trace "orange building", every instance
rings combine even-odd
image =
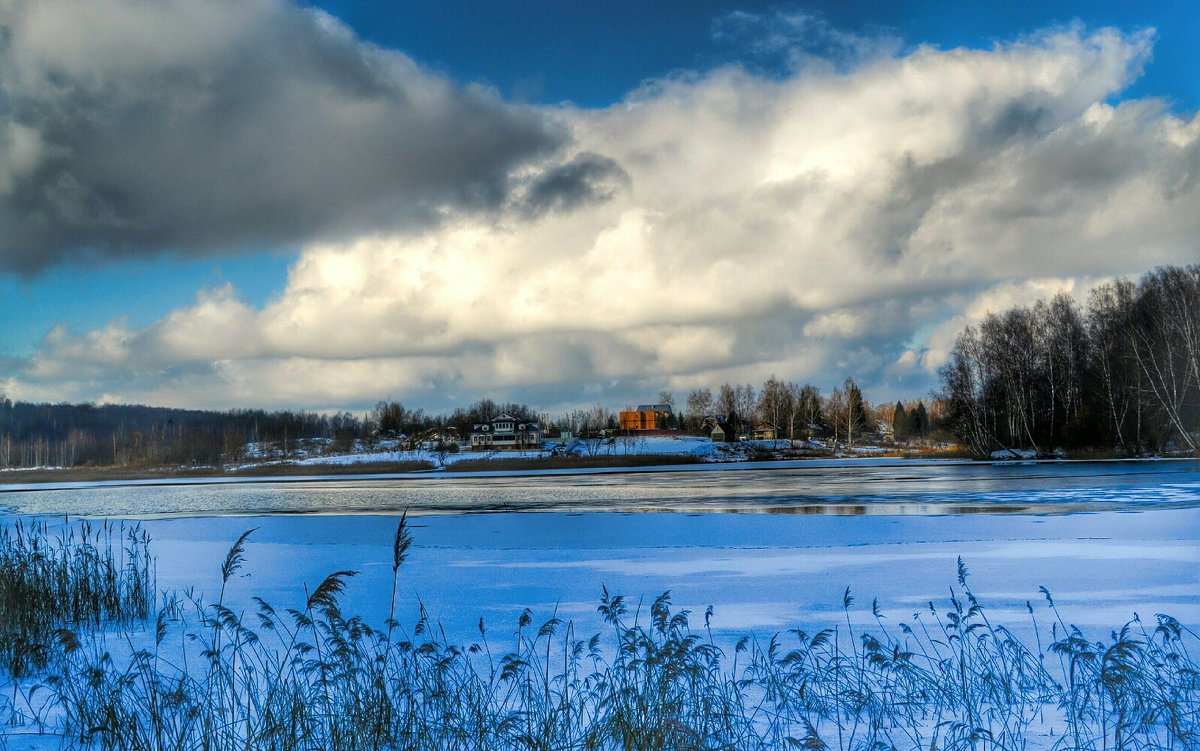
[[[667,404],[650,404],[648,405],[639,405],[636,410],[628,411],[620,411],[619,416],[619,428],[622,433],[653,431],[667,429],[672,412],[671,406]]]

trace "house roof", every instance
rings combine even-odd
[[[646,404],[638,405],[636,412],[659,412],[672,413],[672,409],[671,404],[661,403],[659,404]]]
[[[494,417],[486,423],[475,424],[471,432],[474,433],[485,433],[492,432],[492,426],[499,422],[512,422],[514,431],[533,432],[543,432],[543,430],[537,422],[533,420],[524,420],[518,419],[506,413]]]

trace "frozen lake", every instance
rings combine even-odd
[[[0,492],[0,503],[15,515],[139,517],[150,531],[159,561],[159,587],[216,592],[219,563],[238,534],[253,526],[246,567],[231,593],[237,603],[259,594],[277,605],[293,606],[326,573],[345,568],[361,571],[347,592],[346,608],[379,623],[386,614],[395,513],[409,507],[415,543],[401,580],[402,623],[415,621],[418,597],[453,638],[471,640],[481,615],[493,633],[509,634],[524,607],[540,622],[553,612],[593,629],[601,586],[637,599],[671,589],[674,603],[700,614],[712,603],[719,631],[761,633],[829,625],[841,618],[841,592],[851,586],[857,619],[868,620],[873,597],[893,624],[947,597],[961,555],[972,572],[971,583],[995,620],[1018,626],[1029,621],[1024,602],[1041,603],[1038,587],[1046,585],[1071,621],[1087,629],[1118,627],[1137,612],[1145,619],[1164,611],[1194,626],[1200,619],[1200,461],[986,464],[886,462],[880,461],[686,471],[531,477],[453,477],[84,488]]]
[[[1084,462],[927,462],[859,459],[846,460],[694,465],[678,469],[631,471],[460,474],[449,472],[386,476],[307,478],[265,478],[261,481],[208,478],[124,483],[0,485],[0,508],[14,514],[77,515],[100,517],[201,516],[280,513],[390,513],[408,509],[414,512],[617,511],[740,512],[865,515],[987,513],[1076,513],[1082,511],[1177,508],[1198,503],[1200,460],[1175,460]]]

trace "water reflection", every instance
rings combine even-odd
[[[1008,465],[972,464],[805,465],[586,475],[470,477],[432,476],[360,479],[338,478],[278,482],[42,488],[0,492],[0,499],[10,513],[156,517],[286,513],[312,514],[331,513],[388,514],[408,509],[413,513],[505,513],[539,511],[587,511],[747,513],[828,516],[1018,514],[1052,515],[1125,509],[1188,508],[1200,506],[1200,461],[1084,462]]]

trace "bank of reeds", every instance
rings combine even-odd
[[[220,595],[215,603],[176,603],[159,613],[153,642],[119,666],[100,648],[63,633],[61,668],[50,680],[66,746],[101,749],[294,750],[424,749],[619,750],[780,749],[899,751],[1066,749],[1200,749],[1200,683],[1194,658],[1198,635],[1164,614],[1147,623],[1136,619],[1103,639],[1093,640],[1063,620],[1049,595],[1029,606],[1031,644],[990,620],[961,566],[950,600],[893,625],[872,605],[874,627],[861,628],[849,589],[844,598],[845,620],[813,633],[798,630],[723,645],[711,632],[712,609],[700,618],[673,608],[667,593],[644,608],[605,590],[600,597],[601,634],[585,636],[555,614],[538,624],[527,610],[499,639],[480,621],[476,637],[466,644],[451,641],[424,611],[410,631],[390,618],[377,628],[342,612],[338,601],[354,572],[334,572],[287,610],[258,599],[251,613],[232,610]],[[403,520],[394,539],[393,594],[411,541]],[[245,534],[221,564],[226,583],[242,564]]]
[[[137,524],[76,522],[52,533],[47,522],[21,522],[0,528],[0,661],[10,674],[18,678],[46,668],[56,628],[98,627],[108,624],[127,624],[148,618],[152,613],[156,589],[147,533]]]

